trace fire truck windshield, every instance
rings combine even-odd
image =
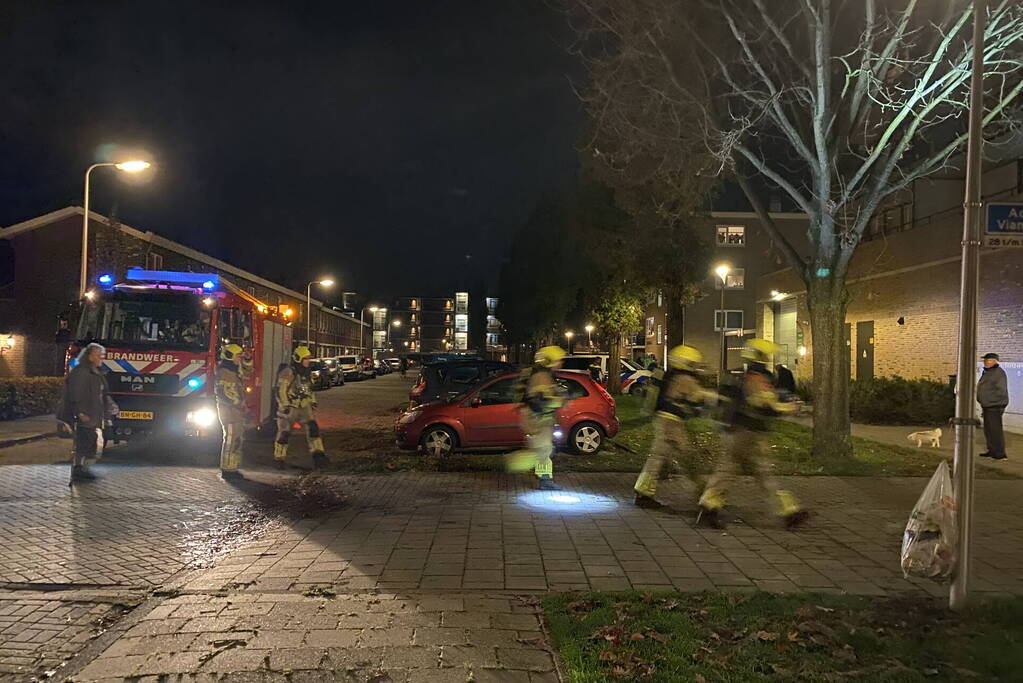
[[[209,342],[210,312],[195,295],[177,292],[131,291],[115,291],[93,301],[86,302],[79,322],[77,338],[81,342],[95,342],[116,347],[151,347],[181,349],[206,349]]]

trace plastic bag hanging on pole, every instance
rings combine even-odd
[[[904,575],[938,579],[949,577],[954,569],[957,543],[956,504],[948,464],[942,460],[917,502],[911,514],[905,529],[901,552],[901,565]]]

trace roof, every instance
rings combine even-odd
[[[245,279],[292,298],[302,300],[306,298],[306,294],[295,291],[191,248],[158,235],[150,231],[142,231],[122,223],[118,226],[124,233],[212,267],[221,272]],[[82,207],[70,206],[0,229],[0,239],[7,239],[57,222],[73,216],[83,216],[84,212]],[[335,316],[347,319],[368,326],[353,316],[334,310],[318,300],[312,299],[313,303],[323,311]],[[90,210],[89,217],[93,221],[110,225],[110,218]]]

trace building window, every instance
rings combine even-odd
[[[468,332],[468,314],[456,314],[455,319],[455,331],[459,333],[463,333]]]
[[[718,225],[716,228],[716,242],[718,246],[729,247],[745,247],[745,226],[736,226]]]
[[[497,346],[499,337],[497,333],[487,333],[487,346]]]
[[[418,303],[416,299],[411,299],[410,304],[410,309],[414,309],[418,308]]]
[[[146,253],[146,269],[151,270],[161,270],[163,267],[163,258],[161,254],[151,252]]]
[[[726,331],[731,330],[743,330],[744,310],[726,310]],[[722,312],[719,308],[715,310],[714,331],[721,331]]]
[[[486,302],[487,308],[492,312],[496,311],[498,303],[498,299],[495,297],[487,297]]]
[[[735,289],[740,290],[744,289],[744,269],[740,268],[735,268],[730,271],[726,277],[725,288],[729,290]],[[714,275],[715,288],[719,290],[721,289],[722,282],[720,278]]]

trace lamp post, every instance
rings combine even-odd
[[[726,333],[727,315],[725,309],[725,292],[728,276],[731,271],[730,265],[724,264],[720,264],[715,268],[714,272],[721,281],[720,310],[721,311],[720,332],[720,342],[719,385],[723,385],[726,371],[727,356]]]
[[[80,297],[84,297],[88,285],[87,281],[89,218],[90,188],[90,175],[94,169],[102,167],[114,167],[118,170],[129,173],[135,173],[143,171],[151,166],[149,162],[141,160],[132,160],[121,162],[103,162],[90,165],[85,172],[84,187],[82,242],[82,249],[80,273]]]
[[[360,312],[360,348],[365,354],[366,350],[364,342],[364,314],[367,308],[368,307],[363,307]],[[370,306],[368,309],[371,313],[375,314],[380,308],[376,306]]]
[[[307,344],[311,347],[312,345],[311,332],[311,289],[312,285],[317,284],[324,287],[331,287],[335,282],[331,279],[327,278],[316,281],[313,281],[307,284],[307,309],[306,313],[307,323]]]
[[[595,328],[593,324],[587,324],[584,329],[587,333],[588,337],[588,343],[589,349],[592,353],[593,349],[592,338],[592,333]]]
[[[987,0],[974,0],[972,73],[971,77],[962,246],[959,348],[956,395],[953,489],[955,501],[958,538],[955,567],[949,594],[949,605],[952,610],[959,611],[967,606],[969,597],[970,549],[972,530],[972,501],[974,485],[974,429],[978,422],[975,417],[975,364],[977,340],[977,303],[979,284],[979,253],[982,213],[982,170],[981,166],[983,114],[983,70],[984,36]]]
[[[570,331],[565,331],[564,335],[567,341],[567,349],[568,353],[572,353],[572,339],[574,336],[574,332]]]

